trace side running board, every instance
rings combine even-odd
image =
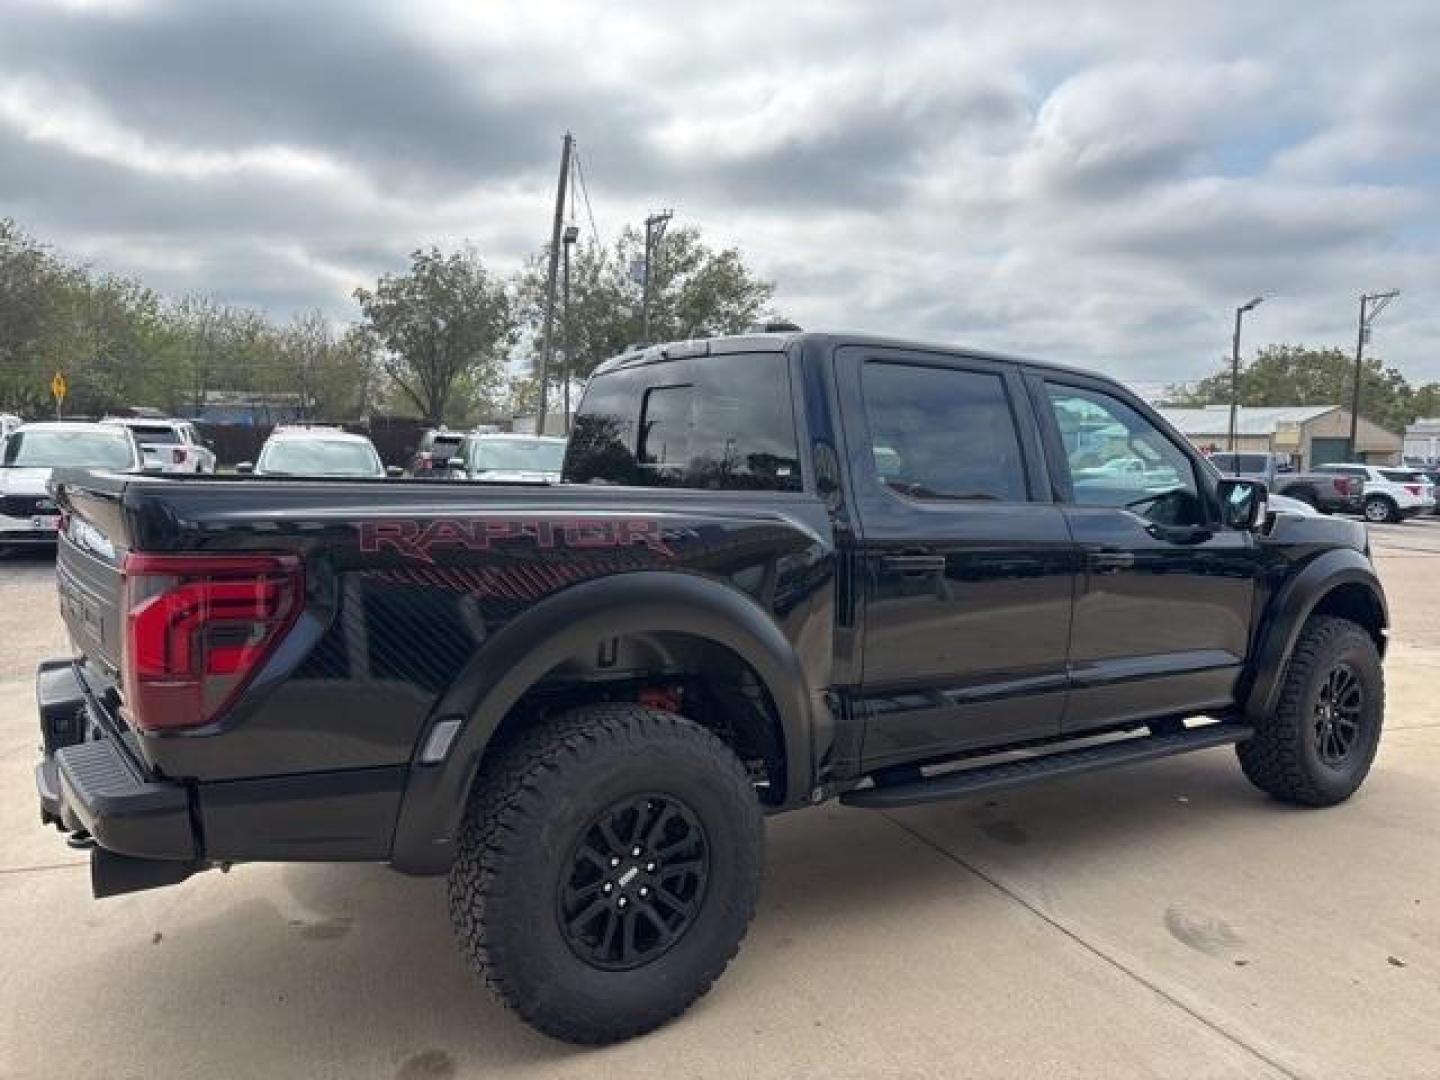
[[[916,805],[1015,787],[1032,782],[1082,774],[1240,742],[1252,737],[1253,729],[1249,724],[1227,722],[1207,724],[1171,734],[1143,736],[976,766],[923,779],[857,789],[842,794],[839,801],[850,806],[880,809]]]

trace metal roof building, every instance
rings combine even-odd
[[[1241,407],[1237,410],[1236,451],[1287,454],[1300,469],[1348,458],[1349,410],[1336,406]],[[1196,408],[1159,408],[1160,413],[1195,445],[1207,451],[1229,450],[1229,405],[1210,405]],[[1360,460],[1380,464],[1392,463],[1399,459],[1403,438],[1361,417],[1357,428],[1357,455]]]

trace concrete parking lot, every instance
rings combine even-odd
[[[728,974],[692,1012],[650,1037],[606,1050],[575,1050],[531,1033],[490,1001],[451,948],[442,881],[408,879],[374,866],[248,866],[199,876],[176,888],[93,902],[83,857],[38,824],[31,776],[37,739],[30,681],[35,661],[65,649],[46,558],[0,562],[0,1077],[236,1077],[671,1076],[1404,1077],[1440,1077],[1440,517],[1371,530],[1392,608],[1388,725],[1375,774],[1347,806],[1306,812],[1267,801],[1247,784],[1227,749],[1003,795],[888,814],[828,806],[770,822],[766,891],[750,938]]]

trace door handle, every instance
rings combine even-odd
[[[1086,561],[1088,567],[1093,573],[1110,574],[1117,573],[1123,570],[1131,569],[1135,566],[1136,558],[1134,553],[1129,551],[1110,549],[1101,549],[1088,552]]]
[[[916,576],[943,573],[946,566],[945,556],[937,554],[896,554],[883,556],[880,561],[882,569],[903,574]]]

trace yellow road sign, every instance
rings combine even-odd
[[[50,385],[52,395],[58,403],[66,396],[67,390],[67,382],[62,372],[57,371],[54,376]]]

